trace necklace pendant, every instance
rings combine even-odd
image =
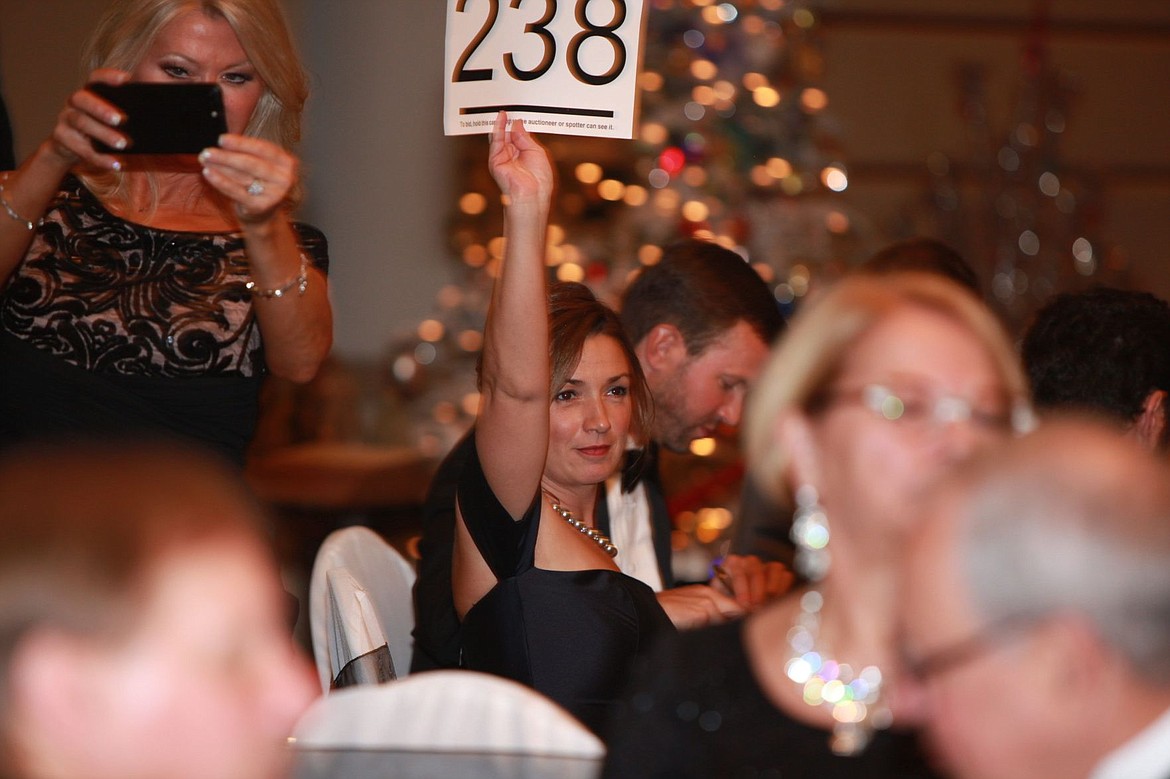
[[[888,727],[890,718],[888,709],[881,702],[883,675],[877,666],[865,666],[858,674],[847,664],[833,659],[823,645],[818,645],[820,616],[823,599],[816,589],[806,592],[801,598],[801,612],[787,637],[792,653],[785,666],[785,674],[802,688],[802,697],[807,705],[830,709],[834,722],[829,744],[834,753],[840,755],[857,755],[867,747],[874,730]]]
[[[838,723],[834,727],[830,740],[830,747],[834,754],[841,756],[853,756],[862,753],[870,741],[870,733],[868,728],[856,723]]]

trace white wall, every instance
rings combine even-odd
[[[18,160],[27,156],[50,131],[67,94],[79,84],[82,77],[78,65],[82,42],[105,6],[105,0],[0,0],[0,82],[13,125]]]
[[[444,3],[437,0],[345,0],[341,2],[303,1],[303,48],[313,77],[314,95],[308,118],[304,150],[311,190],[304,214],[329,235],[334,266],[332,277],[336,327],[336,350],[344,356],[376,357],[397,330],[412,330],[432,309],[435,293],[456,268],[446,244],[444,226],[450,212],[451,142],[442,136],[442,90]]]

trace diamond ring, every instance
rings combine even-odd
[[[252,196],[260,196],[265,190],[265,188],[259,179],[253,179],[246,189],[247,193]]]

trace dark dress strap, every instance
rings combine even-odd
[[[457,497],[461,515],[479,551],[497,579],[502,580],[519,574],[535,566],[535,547],[541,508],[539,489],[525,514],[518,520],[513,519],[497,498],[486,480],[474,440],[460,476]]]

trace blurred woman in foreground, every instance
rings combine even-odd
[[[898,720],[894,637],[898,600],[896,574],[919,496],[952,464],[1027,423],[1026,384],[1011,345],[990,311],[967,291],[940,277],[904,272],[881,278],[846,278],[799,314],[774,352],[751,401],[745,427],[748,465],[757,483],[781,505],[796,506],[793,531],[798,569],[812,582],[739,623],[683,634],[659,647],[633,687],[622,716],[613,726],[607,775],[627,777],[734,776],[749,770],[791,777],[915,777],[931,775],[912,734]]]

